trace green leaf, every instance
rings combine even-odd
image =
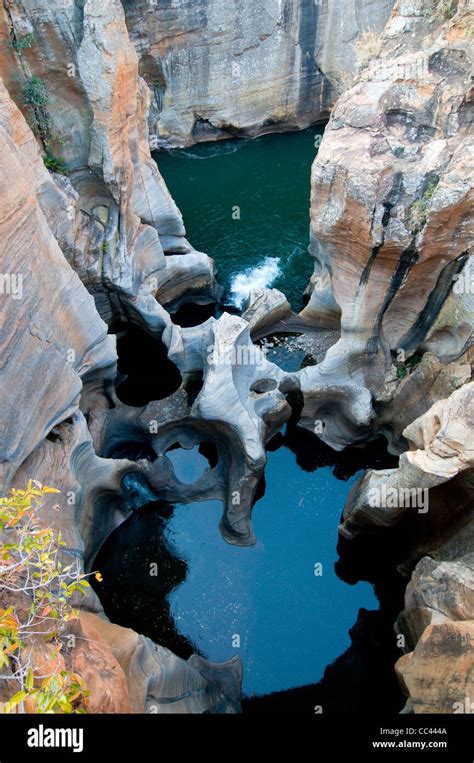
[[[30,690],[33,689],[34,683],[34,676],[33,672],[31,668],[29,668],[27,674],[25,681],[25,683],[26,689]]]
[[[16,706],[26,699],[28,696],[27,692],[23,690],[22,690],[18,692],[14,695],[14,696],[10,698],[9,703],[12,708]]]

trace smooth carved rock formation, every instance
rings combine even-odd
[[[89,712],[151,712],[158,713],[179,712],[238,712],[242,669],[239,657],[217,666],[202,660],[197,668],[192,659],[185,661],[141,635],[108,622],[104,617],[99,600],[91,588],[85,597],[80,597],[76,603],[80,607],[79,622],[73,621],[68,629],[68,636],[75,635],[75,646],[68,653],[66,669],[77,671],[86,681],[90,694]],[[121,489],[121,479],[136,465],[124,459],[114,460],[100,458],[96,455],[82,414],[78,412],[69,421],[54,429],[54,439],[44,441],[24,463],[15,476],[14,484],[22,488],[32,474],[41,481],[62,486],[57,505],[49,503],[41,513],[43,524],[61,533],[66,546],[63,552],[68,560],[90,569],[100,545],[130,512]]]
[[[23,488],[32,475],[44,484],[59,485],[61,493],[54,505],[50,504],[42,512],[42,522],[60,532],[66,545],[65,553],[89,569],[99,546],[129,513],[121,491],[121,480],[133,464],[125,459],[112,460],[99,458],[95,453],[85,419],[80,411],[76,411],[71,417],[53,429],[49,438],[41,442],[23,463],[14,476],[13,486]],[[95,609],[99,606],[94,596],[91,592],[87,603]],[[59,512],[54,508],[59,505]]]
[[[139,75],[137,56],[129,39],[120,0],[87,0],[80,9],[73,0],[60,1],[29,4],[10,2],[0,12],[1,69],[8,89],[21,106],[22,100],[21,86],[33,76],[43,79],[48,87],[47,127],[38,118],[38,109],[26,109],[26,113],[42,144],[65,160],[70,170],[70,179],[55,175],[56,182],[66,197],[52,213],[61,235],[60,243],[65,256],[94,296],[100,314],[109,324],[121,319],[132,320],[160,333],[169,322],[169,317],[154,297],[179,300],[198,274],[201,297],[210,300],[219,295],[212,262],[205,254],[196,252],[186,240],[182,218],[150,154],[147,124],[150,92]],[[18,57],[11,44],[27,33],[34,33],[35,43]],[[173,278],[180,281],[171,296],[159,286]],[[176,252],[183,255],[179,263],[164,256]],[[189,263],[189,275],[183,273]]]
[[[146,712],[155,714],[186,713],[238,713],[242,673],[240,660],[236,657],[222,664],[214,665],[194,655],[187,662],[177,657],[168,650],[155,644],[149,639],[137,634],[133,630],[115,625],[92,614],[83,612],[80,616],[77,638],[78,648],[73,651],[72,668],[85,678],[91,694],[89,712]]]
[[[474,426],[474,383],[469,383],[457,390],[446,400],[437,401],[428,412],[417,419],[404,430],[403,434],[411,448],[400,455],[399,468],[384,471],[368,470],[354,487],[346,503],[340,532],[349,538],[371,525],[387,527],[397,522],[406,510],[427,514],[430,509],[428,493],[431,489],[460,475],[465,471],[474,469],[474,444],[472,434]]]
[[[0,232],[2,272],[0,318],[3,367],[0,373],[1,468],[0,473],[1,494],[5,494],[11,486],[24,487],[30,477],[61,488],[58,507],[46,506],[41,519],[61,533],[66,545],[63,554],[80,566],[92,563],[99,540],[104,540],[129,512],[121,488],[121,480],[135,465],[126,460],[108,460],[96,456],[86,421],[79,409],[81,393],[87,389],[86,401],[111,400],[111,388],[116,377],[115,338],[107,334],[107,326],[99,316],[91,296],[65,257],[80,255],[74,243],[80,218],[79,207],[87,203],[66,177],[52,176],[45,168],[35,137],[0,79],[0,136],[2,163]],[[130,662],[124,677],[117,668],[112,645],[85,650],[82,640],[77,651],[71,652],[71,659],[87,672],[92,684],[94,708],[112,712],[132,709],[142,713],[155,703],[159,712],[179,711],[237,712],[240,687],[240,661],[224,666],[186,662],[128,630],[136,645],[123,663]],[[127,254],[123,248],[123,262],[111,261],[108,266],[118,275],[112,287],[128,305],[123,311],[126,316],[134,309],[158,329],[171,323],[151,292],[142,300],[140,278],[134,279],[127,270]],[[123,164],[118,153],[117,135],[122,127],[118,118],[114,139],[96,136],[95,146],[105,162],[100,171],[109,177],[108,201],[112,198],[115,179],[128,165],[126,142]],[[123,247],[149,235],[154,247],[158,240],[156,231],[124,206],[119,238]],[[104,616],[96,595],[91,591],[80,605]],[[96,684],[91,667],[101,664],[104,669],[102,686]],[[97,618],[93,632],[107,627],[106,620]],[[137,687],[128,699],[124,681]],[[80,264],[74,261],[81,275],[94,292]],[[114,110],[118,95],[111,95],[110,109]],[[112,26],[125,29],[118,15]],[[110,126],[106,111],[98,121]],[[87,225],[86,238],[94,227]]]
[[[227,452],[227,480],[224,517],[220,527],[227,541],[242,544],[255,542],[250,523],[252,501],[266,462],[265,444],[289,417],[291,412],[284,393],[297,386],[296,379],[268,361],[260,349],[251,342],[248,324],[240,318],[224,314],[218,321],[210,320],[202,328],[208,332],[198,339],[193,331],[191,336],[182,330],[182,345],[175,341],[170,350],[170,357],[183,372],[191,370],[187,364],[191,358],[192,370],[203,370],[203,386],[192,406],[190,416],[211,433],[218,436]]]
[[[472,640],[474,633],[474,513],[471,499],[466,499],[460,513],[456,492],[451,490],[449,496],[444,498],[441,508],[446,513],[444,541],[420,559],[413,572],[405,593],[405,607],[396,621],[396,631],[405,637],[407,654],[400,658],[396,666],[401,682],[408,696],[405,712],[473,713],[472,694],[474,675]],[[472,496],[474,481],[471,473],[468,495]],[[461,522],[456,522],[456,514],[461,515]]]
[[[474,256],[470,255],[461,271],[454,276],[455,282],[452,290],[445,301],[437,318],[422,344],[421,349],[428,352],[433,351],[445,363],[457,358],[465,346],[472,347],[471,336],[474,323],[474,301],[472,297],[474,290]]]
[[[332,113],[312,171],[311,252],[316,260],[310,300],[301,315],[308,320],[337,320],[340,313],[341,338],[321,365],[303,370],[300,383],[306,400],[301,424],[310,430],[320,418],[325,426],[322,438],[335,448],[368,436],[376,428],[381,406],[389,401],[384,384],[393,371],[393,357],[402,351],[406,359],[422,346],[443,358],[454,359],[465,349],[472,332],[472,289],[459,293],[468,279],[464,270],[473,235],[468,216],[472,213],[472,138],[468,133],[472,97],[470,77],[473,48],[467,32],[473,16],[465,0],[459,2],[456,14],[449,21],[431,20],[432,4],[426,1],[398,2],[381,38],[381,51],[361,72],[352,88],[342,95]],[[450,308],[442,311],[449,295]]]
[[[190,302],[198,304],[205,304],[220,300],[224,295],[224,288],[215,283],[215,271],[213,261],[205,254],[191,249],[185,256],[180,254],[166,256],[166,267],[159,272],[156,277],[156,288],[155,297],[169,312],[174,313],[183,303]],[[209,288],[210,281],[213,285],[212,289]]]
[[[414,651],[400,658],[396,666],[401,683],[410,698],[404,712],[427,713],[472,713],[472,698],[474,690],[474,621],[467,622],[448,622],[431,625],[426,628]]]
[[[127,407],[114,398],[112,407],[95,397],[87,414],[96,452],[109,458],[131,443],[144,445],[156,455],[152,461],[140,459],[128,470],[141,472],[157,495],[171,502],[185,502],[219,499],[223,501],[224,510],[220,528],[226,541],[239,545],[248,545],[256,542],[250,522],[255,493],[266,463],[265,444],[292,414],[285,393],[298,387],[297,375],[287,373],[266,359],[262,350],[252,343],[248,324],[243,319],[224,313],[219,320],[210,319],[200,326],[192,328],[173,327],[164,331],[163,340],[169,344],[169,357],[182,372],[184,386],[164,400],[152,402],[141,408]],[[187,486],[178,480],[166,453],[175,443],[190,449],[203,442],[213,443],[217,450],[217,465],[206,470],[196,483]],[[193,403],[189,403],[186,385],[197,374],[202,375],[202,385]],[[102,530],[94,533],[94,547],[96,551],[105,538]]]
[[[252,339],[256,341],[274,334],[303,334],[325,332],[333,337],[339,334],[339,324],[327,321],[322,315],[317,322],[311,321],[300,314],[293,313],[291,306],[283,293],[275,288],[266,288],[258,287],[251,290],[243,306],[242,318],[248,322]],[[327,344],[328,348],[335,342],[334,338]]]
[[[286,325],[290,327],[291,323],[294,318],[291,307],[285,295],[277,289],[261,288],[251,289],[242,314],[242,318],[248,322],[251,335],[254,340],[271,333]]]
[[[100,374],[106,379],[113,379],[116,372],[115,339],[107,334],[107,328],[95,310],[93,300],[66,261],[48,221],[56,206],[60,208],[63,198],[43,164],[36,142],[23,117],[14,105],[0,80],[0,136],[2,163],[0,178],[2,200],[0,222],[0,255],[5,282],[0,305],[1,344],[3,361],[0,376],[1,393],[0,397],[1,451],[0,480],[5,491],[21,464],[45,439],[57,425],[71,417],[77,409],[83,380],[91,375]]]
[[[8,1],[0,9],[0,51],[1,261],[0,480],[2,493],[33,478],[62,488],[57,505],[44,508],[44,523],[62,532],[67,556],[89,571],[101,544],[131,511],[126,481],[147,481],[146,494],[174,502],[217,498],[225,504],[221,528],[225,540],[242,545],[253,543],[250,511],[266,461],[265,444],[291,415],[287,393],[302,391],[305,401],[302,422],[336,448],[385,432],[394,452],[402,452],[399,469],[368,473],[350,495],[341,531],[349,536],[376,525],[386,527],[397,521],[408,506],[371,503],[369,490],[427,491],[428,513],[412,515],[413,545],[400,570],[413,574],[396,628],[408,642],[397,668],[409,697],[407,709],[453,711],[455,703],[472,694],[472,658],[465,648],[472,640],[473,592],[473,388],[471,372],[472,293],[467,254],[472,236],[467,220],[471,197],[468,125],[470,107],[468,25],[473,21],[464,0],[445,24],[433,18],[430,2],[399,0],[382,38],[383,48],[336,106],[313,171],[312,250],[316,263],[307,309],[295,317],[283,295],[274,289],[252,293],[242,319],[226,314],[193,328],[175,327],[169,315],[187,301],[207,302],[220,298],[212,261],[187,243],[181,217],[149,153],[148,121],[164,140],[189,143],[234,133],[253,135],[307,124],[323,117],[351,64],[352,49],[334,44],[334,29],[345,40],[367,24],[377,28],[392,2],[373,3],[285,4],[266,25],[277,4],[225,6],[215,0],[168,9],[146,6],[146,29],[134,15],[139,4],[125,3],[138,58],[128,36],[122,5],[116,0]],[[78,643],[67,658],[90,684],[92,708],[110,712],[239,712],[241,661],[214,665],[195,655],[186,662],[144,637],[108,622],[93,591],[84,599],[77,629]],[[115,326],[136,323],[163,340],[184,381],[179,390],[165,399],[135,409],[118,401],[115,341],[103,320]],[[320,364],[290,375],[269,362],[251,340],[276,330],[339,329],[342,335]],[[204,441],[216,445],[218,459],[193,486],[181,484],[166,452],[176,443],[188,449]],[[21,89],[34,75],[46,80],[50,98],[45,108],[25,109]],[[46,171],[38,146],[61,154],[70,166],[70,177]],[[129,445],[142,445],[156,460],[117,458]],[[412,372],[399,364],[416,350],[426,354]],[[33,31],[36,43],[19,55],[14,44]],[[240,26],[232,14],[249,11]],[[45,651],[37,657],[43,666],[52,656]]]
[[[378,428],[387,437],[389,450],[397,454],[406,450],[407,444],[403,436],[403,430],[416,419],[424,414],[433,405],[439,400],[449,397],[455,390],[460,388],[471,380],[472,370],[472,354],[469,350],[457,360],[449,363],[442,362],[430,352],[426,352],[411,373],[400,381],[397,380],[395,372],[386,385],[394,396],[385,406],[383,411],[377,420]]]
[[[356,68],[355,41],[362,30],[371,29],[380,33],[390,13],[394,1],[340,0],[329,3],[304,0],[297,2],[273,0],[243,0],[233,3],[218,0],[179,0],[171,5],[150,4],[147,0],[123,0],[130,36],[139,54],[140,72],[149,85],[153,98],[150,116],[150,132],[156,144],[183,145],[237,135],[255,136],[278,130],[295,130],[326,119],[335,100]]]
[[[355,85],[337,103],[313,168],[312,243],[316,269],[308,289],[310,300],[301,317],[316,324],[341,321],[341,341],[329,351],[323,364],[300,373],[305,402],[302,423],[310,429],[319,418],[326,424],[321,438],[336,446],[384,432],[394,453],[401,453],[399,469],[366,473],[348,497],[340,530],[346,537],[389,527],[404,516],[412,548],[398,570],[412,576],[395,630],[406,638],[406,654],[396,664],[401,683],[408,697],[405,712],[467,712],[465,698],[472,695],[473,660],[469,652],[473,619],[473,439],[472,331],[473,317],[472,258],[467,257],[472,243],[472,140],[467,133],[472,100],[469,77],[472,48],[467,31],[474,18],[466,2],[459,2],[452,20],[435,19],[430,2],[398,2],[381,40],[381,50],[361,73]],[[403,362],[416,351],[426,354],[410,373]],[[341,406],[334,405],[342,383],[350,386]]]
[[[347,501],[340,532],[350,538],[373,527],[386,528],[398,521],[405,512],[410,512],[408,531],[412,540],[411,556],[399,569],[406,572],[414,566],[405,594],[405,607],[396,621],[396,631],[405,638],[405,654],[395,665],[401,684],[408,697],[405,712],[456,713],[472,712],[470,701],[465,707],[465,698],[472,695],[474,675],[472,640],[474,636],[474,510],[472,499],[474,484],[474,382],[455,390],[447,400],[439,400],[424,414],[407,427],[403,433],[411,449],[401,455],[398,470],[368,471],[354,487]]]
[[[405,607],[397,621],[397,630],[406,635],[411,649],[413,649],[427,626],[433,623],[442,623],[448,620],[457,621],[474,621],[474,554],[471,550],[466,554],[451,560],[439,559],[443,556],[442,549],[433,555],[438,558],[423,557],[416,566],[406,590],[405,599]]]

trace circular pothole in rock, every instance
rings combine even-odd
[[[136,326],[129,326],[124,333],[117,334],[118,371],[127,378],[116,386],[117,395],[120,400],[127,405],[141,407],[152,401],[166,398],[178,390],[182,382],[182,377],[176,365],[169,360],[166,347],[161,340],[151,336]]]
[[[182,448],[178,443],[174,444],[171,448],[166,451],[166,455],[172,464],[176,478],[182,483],[188,485],[192,484],[198,481],[207,468],[213,468],[217,462],[217,450],[213,444],[204,442],[189,449]]]
[[[277,388],[278,384],[276,380],[268,378],[258,380],[251,385],[250,391],[260,394],[275,390]]]

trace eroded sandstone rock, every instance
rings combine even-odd
[[[321,365],[306,369],[301,375],[301,387],[306,400],[301,424],[310,430],[319,418],[325,423],[322,438],[335,448],[368,436],[377,425],[380,408],[373,401],[387,401],[385,384],[397,357],[408,358],[422,346],[444,359],[454,360],[465,348],[471,337],[473,290],[457,293],[466,279],[464,270],[472,240],[472,138],[469,134],[469,111],[472,98],[470,75],[473,47],[467,31],[473,19],[469,4],[461,0],[453,17],[447,21],[433,15],[432,3],[420,1],[413,3],[397,2],[378,47],[352,87],[341,96],[332,113],[312,173],[311,251],[316,261],[310,300],[301,317],[310,320],[335,319],[340,310],[341,338]]]
[[[387,528],[408,512],[410,521],[405,527],[411,538],[411,555],[400,567],[400,571],[411,576],[405,595],[405,607],[397,619],[396,630],[404,639],[406,653],[397,663],[396,669],[408,700],[405,712],[472,712],[462,704],[472,691],[473,670],[472,631],[474,620],[474,557],[473,553],[474,509],[472,500],[474,465],[474,383],[468,383],[454,391],[447,400],[440,400],[403,431],[410,449],[400,455],[400,465],[396,470],[368,471],[354,487],[347,501],[339,531],[348,538],[374,527]]]
[[[364,526],[373,525],[387,527],[397,522],[405,511],[410,510],[427,514],[429,510],[429,491],[440,484],[451,480],[474,467],[474,444],[472,434],[474,423],[474,383],[469,383],[457,390],[446,400],[437,401],[427,413],[417,419],[402,432],[409,444],[410,449],[401,454],[399,468],[381,471],[373,470],[367,471],[352,490],[345,507],[340,531],[349,538],[358,533]]]
[[[430,510],[404,569],[413,575],[397,628],[407,637],[408,654],[398,664],[412,707],[447,710],[472,688],[472,661],[466,648],[472,641],[472,525],[468,496],[472,488],[472,386],[467,355],[472,321],[472,292],[453,288],[471,281],[466,275],[470,234],[467,217],[471,201],[468,117],[472,99],[468,84],[470,46],[465,33],[471,18],[464,0],[447,24],[431,18],[428,1],[398,2],[383,39],[383,48],[337,105],[313,171],[312,249],[316,262],[309,305],[298,318],[288,314],[285,298],[274,290],[252,296],[243,319],[226,315],[189,330],[175,326],[168,315],[186,300],[209,301],[219,296],[211,261],[186,242],[182,220],[149,154],[147,124],[149,99],[117,0],[14,2],[5,3],[0,12],[0,66],[7,87],[0,85],[2,295],[0,303],[2,358],[0,407],[2,492],[33,477],[62,488],[58,509],[48,507],[44,521],[62,532],[68,554],[89,570],[100,545],[130,511],[121,488],[124,475],[137,471],[161,497],[186,501],[217,497],[224,502],[223,535],[231,543],[248,544],[254,540],[250,519],[252,503],[265,463],[265,443],[291,414],[285,394],[301,389],[306,399],[302,422],[336,448],[388,431],[398,453],[408,443],[397,470],[367,475],[350,496],[342,530],[351,535],[375,523],[386,527],[396,521],[407,507],[369,506],[368,491],[371,487],[429,491]],[[81,632],[86,640],[71,657],[78,669],[89,673],[94,709],[160,712],[237,712],[241,669],[238,659],[217,667],[196,656],[185,662],[136,633],[106,622],[97,597],[91,592],[82,603]],[[259,75],[260,97],[250,107],[232,97],[230,113],[211,114],[213,93],[204,114],[188,110],[181,135],[189,143],[228,125],[222,119],[250,134],[308,123],[331,102],[327,81],[338,87],[339,53],[327,64],[327,79],[299,57],[311,51],[301,38],[281,89],[266,88]],[[115,395],[116,357],[114,343],[98,313],[109,323],[137,323],[162,338],[183,376],[183,387],[169,399],[135,409],[120,403]],[[281,327],[339,327],[343,335],[320,364],[289,375],[268,361],[250,339]],[[220,459],[192,486],[181,485],[165,453],[173,443],[190,448],[204,440],[215,442]],[[49,90],[47,130],[36,112],[25,111],[39,143],[10,96],[22,103],[21,83],[34,76],[43,77]],[[175,137],[175,116],[187,109],[177,98],[175,114],[166,99],[184,83],[172,81],[159,114],[154,104],[150,121]],[[238,38],[242,69],[259,60],[281,35],[277,23],[269,36],[242,50],[246,37]],[[141,71],[153,85],[158,63],[172,59],[166,35],[159,50],[148,53],[138,43]],[[126,440],[146,441],[158,457],[153,461],[112,458]],[[45,169],[38,146],[50,148],[53,141],[71,169],[69,178]],[[401,349],[407,359],[416,350],[429,351],[407,378],[397,379],[396,358]],[[34,30],[37,48],[17,55],[10,44]],[[263,124],[270,94],[277,104],[276,124]],[[186,384],[202,374],[202,386],[191,401]],[[313,101],[301,97],[317,83],[323,87]],[[192,48],[192,29],[177,55]],[[337,29],[355,29],[352,14]],[[195,12],[195,3],[180,20],[185,26]],[[282,93],[289,94],[288,110],[280,111]],[[282,20],[293,29],[296,9]],[[102,671],[103,688],[91,668]],[[173,13],[166,20],[179,33]],[[219,38],[218,53],[229,42]]]
[[[394,0],[319,3],[312,0],[280,3],[275,0],[239,0],[235,4],[219,0],[179,0],[171,8],[149,3],[145,0],[123,0],[128,27],[139,56],[141,73],[152,91],[153,105],[150,116],[150,131],[157,144],[187,145],[204,140],[214,140],[236,135],[259,135],[278,130],[299,129],[326,119],[337,95],[346,84],[357,65],[355,41],[362,30],[371,29],[378,33],[389,16]]]
[[[95,298],[100,314],[109,324],[124,319],[147,325],[153,331],[162,332],[170,319],[156,300],[160,284],[171,279],[179,280],[172,298],[181,297],[198,274],[201,297],[211,300],[220,293],[215,280],[212,261],[204,254],[195,252],[186,240],[182,218],[150,154],[147,124],[150,92],[139,75],[137,56],[128,36],[120,0],[88,0],[79,8],[73,0],[53,2],[30,3],[10,2],[0,11],[1,69],[10,93],[22,107],[44,150],[62,158],[69,168],[69,180],[55,174],[56,183],[67,197],[50,214],[61,233],[61,246],[66,257]],[[23,88],[35,76],[46,84],[48,100],[40,115],[38,108],[23,107]],[[19,56],[12,46],[26,34],[33,34],[35,43]],[[179,264],[164,256],[177,251],[183,253]],[[189,263],[189,275],[183,274]]]
[[[77,409],[82,382],[89,374],[100,373],[104,379],[114,378],[116,358],[114,338],[107,335],[107,328],[95,310],[93,300],[68,264],[48,223],[48,207],[63,200],[42,162],[34,137],[0,81],[0,139],[2,146],[3,165],[0,177],[2,199],[0,225],[0,259],[5,282],[0,304],[2,357],[0,411],[2,452],[0,477],[4,491],[21,464],[45,439],[55,427],[71,417]]]
[[[116,375],[115,341],[71,263],[97,297],[96,305],[106,304],[103,314],[118,312],[146,323],[150,330],[162,331],[171,320],[153,296],[158,286],[147,280],[161,257],[166,267],[157,229],[136,214],[133,189],[135,161],[143,183],[158,179],[145,143],[145,165],[138,158],[139,135],[134,110],[137,80],[134,49],[125,50],[115,70],[112,45],[120,46],[123,17],[113,15],[114,3],[99,3],[109,15],[97,17],[98,3],[90,11],[83,39],[87,51],[85,66],[104,67],[102,89],[94,93],[96,122],[89,160],[96,174],[78,168],[69,179],[47,172],[35,137],[0,80],[0,138],[2,159],[0,232],[2,288],[0,311],[2,362],[0,377],[1,462],[0,481],[2,496],[12,486],[23,488],[31,477],[62,490],[57,504],[45,507],[41,521],[60,532],[66,545],[61,552],[81,570],[92,562],[101,543],[129,512],[121,488],[122,477],[135,466],[126,460],[103,459],[95,454],[87,423],[79,408],[81,393],[87,388],[85,408],[112,404],[112,385]],[[71,664],[86,673],[91,685],[93,709],[104,712],[145,711],[155,703],[159,712],[237,712],[241,670],[238,658],[225,667],[206,664],[194,667],[136,634],[121,669],[109,640],[92,645],[97,633],[108,624],[98,618],[70,654]],[[117,71],[126,90],[128,74],[132,75],[128,94],[131,124],[121,124],[127,113],[121,111]],[[57,33],[59,28],[47,13],[59,12],[55,6],[36,19],[43,35]],[[97,613],[103,608],[91,590],[80,605]],[[100,230],[101,262],[94,261],[89,244]],[[163,221],[169,242],[183,231]],[[106,229],[121,251],[103,248]],[[76,110],[77,128],[81,126],[80,110]],[[94,34],[100,27],[103,37],[100,41]],[[108,58],[100,58],[109,43]],[[94,204],[105,210],[102,217]],[[70,91],[57,94],[69,98]],[[146,160],[151,174],[146,175]]]
[[[427,626],[414,651],[400,658],[396,666],[398,675],[410,698],[405,711],[419,713],[472,713],[471,699],[474,689],[474,662],[472,657],[474,644],[474,621],[448,622]]]
[[[152,462],[141,460],[136,465],[157,495],[171,502],[190,502],[216,498],[223,501],[224,511],[220,527],[224,538],[231,543],[246,545],[256,542],[250,519],[255,493],[266,463],[265,445],[291,415],[291,409],[286,399],[287,392],[298,387],[297,375],[287,373],[266,359],[264,352],[251,341],[249,326],[242,318],[224,313],[218,320],[210,319],[200,326],[189,328],[174,326],[163,335],[169,347],[169,357],[180,370],[184,380],[182,388],[165,400],[152,402],[142,408],[131,408],[115,400],[113,407],[94,405],[89,420],[96,450],[99,454],[110,455],[121,450],[124,444],[133,442],[144,443],[156,454]],[[208,469],[193,485],[185,485],[177,479],[166,453],[175,443],[189,449],[203,442],[210,442],[216,447],[218,456],[217,465]],[[188,399],[186,382],[198,374],[202,376],[201,386],[191,404]]]
[[[74,651],[73,666],[87,681],[91,691],[89,712],[146,712],[155,714],[216,712],[221,713],[239,713],[239,705],[241,678],[241,663],[237,657],[216,666],[194,655],[187,662],[175,656],[169,650],[159,646],[130,629],[113,624],[93,614],[82,612],[79,619],[78,649]]]

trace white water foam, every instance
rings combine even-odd
[[[232,296],[232,300],[236,307],[241,308],[252,289],[269,287],[281,273],[279,265],[281,258],[273,257],[266,257],[262,263],[256,267],[248,269],[238,274],[233,278],[230,289]]]
[[[218,158],[225,155],[232,154],[239,150],[247,141],[244,139],[240,139],[231,143],[229,140],[226,144],[206,144],[205,148],[209,150],[202,150],[198,153],[193,152],[193,149],[189,150],[179,149],[179,155],[190,159],[199,160],[206,160],[214,158]],[[210,145],[216,146],[211,150]]]

